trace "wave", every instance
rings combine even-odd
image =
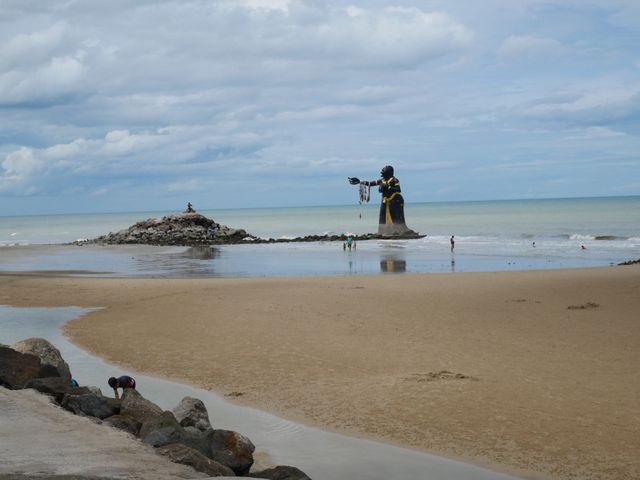
[[[573,240],[585,240],[604,241],[627,240],[631,239],[629,237],[613,235],[598,235],[576,234],[570,235],[561,235],[562,238]]]

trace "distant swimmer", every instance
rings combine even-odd
[[[455,244],[454,236],[452,235],[450,238],[451,251],[452,253],[454,252]]]
[[[585,245],[581,245],[581,250],[586,250],[587,249]]]
[[[532,242],[533,249],[534,248],[536,247],[536,242],[534,242],[536,241]]]
[[[116,400],[120,398],[117,388],[122,388],[124,394],[124,390],[129,388],[136,389],[136,382],[132,377],[124,375],[117,378],[113,377],[108,378],[108,382],[109,386],[114,390]]]

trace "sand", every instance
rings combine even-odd
[[[594,269],[485,273],[257,279],[105,279],[26,275],[0,275],[0,304],[19,306],[64,306],[105,307],[67,324],[65,332],[76,343],[114,363],[217,391],[230,399],[320,427],[514,471],[529,476],[564,479],[640,479],[640,271],[640,265]]]

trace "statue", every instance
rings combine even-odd
[[[378,234],[384,236],[417,236],[417,234],[406,226],[404,215],[404,200],[401,194],[400,183],[398,179],[394,176],[394,168],[388,165],[383,167],[380,173],[381,178],[373,181],[362,181],[355,177],[349,177],[348,179],[351,185],[377,186],[382,195],[382,200],[380,210]]]

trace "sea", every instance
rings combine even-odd
[[[351,250],[343,248],[342,242],[281,243],[273,244],[213,245],[207,247],[77,246],[69,243],[125,229],[141,220],[177,213],[173,211],[17,216],[0,216],[0,272],[59,272],[73,275],[131,277],[261,277],[464,272],[569,268],[603,267],[640,258],[640,196],[426,203],[408,203],[404,207],[408,227],[426,236],[412,240],[379,240],[361,241]],[[376,233],[379,206],[374,204],[341,206],[197,210],[202,214],[222,224],[242,229],[258,237],[284,239],[307,235]],[[453,234],[456,248],[451,252],[450,239]]]

